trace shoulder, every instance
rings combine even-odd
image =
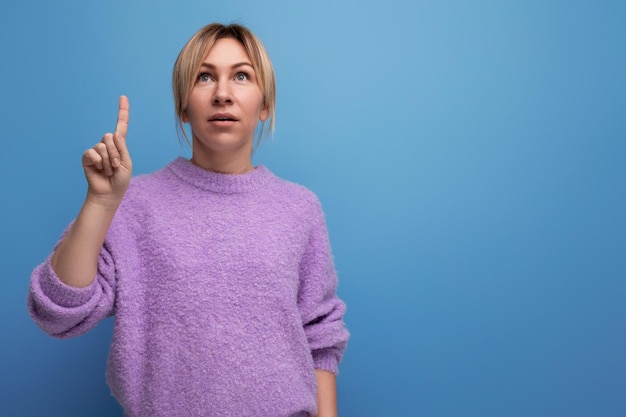
[[[153,172],[140,174],[132,178],[128,189],[124,197],[125,200],[131,200],[144,197],[149,197],[154,198],[163,193],[167,188],[176,187],[176,184],[180,181],[179,177],[174,174],[170,168],[173,163],[171,163]]]
[[[301,184],[287,180],[277,176],[274,176],[273,187],[278,191],[285,194],[288,197],[300,200],[304,200],[308,202],[318,204],[319,201],[315,193],[305,186]]]
[[[118,221],[124,219],[134,222],[152,212],[159,209],[176,188],[180,186],[180,180],[168,170],[168,165],[158,170],[150,173],[140,174],[132,178],[128,189],[116,214]]]
[[[303,185],[274,175],[272,180],[268,186],[268,192],[270,196],[276,204],[281,204],[288,208],[294,213],[298,213],[310,218],[312,217],[317,219],[324,216],[321,203],[317,195],[307,187]]]

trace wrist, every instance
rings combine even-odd
[[[114,211],[118,208],[121,203],[122,199],[121,197],[107,196],[98,195],[90,192],[88,192],[84,203],[85,208],[92,208],[107,211]]]

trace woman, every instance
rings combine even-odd
[[[317,198],[305,188],[275,177],[265,166],[253,167],[251,159],[257,125],[268,121],[272,129],[275,105],[275,85],[272,64],[261,42],[244,26],[211,24],[198,31],[181,50],[173,70],[173,86],[177,118],[191,127],[192,159],[178,158],[159,171],[131,179],[132,164],[126,141],[129,113],[128,98],[121,96],[116,129],[83,155],[83,165],[88,184],[87,196],[81,210],[50,257],[33,272],[28,305],[34,320],[50,335],[63,338],[83,334],[108,315],[116,315],[107,373],[108,383],[128,416],[257,416],[336,416],[335,374],[349,336],[343,322],[344,303],[335,296],[337,283],[323,214]]]

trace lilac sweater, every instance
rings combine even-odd
[[[114,314],[115,323],[107,370],[107,382],[129,417],[313,416],[316,412],[315,368],[336,372],[349,336],[342,319],[346,307],[336,296],[337,283],[323,214],[316,196],[303,187],[277,178],[263,165],[244,175],[229,175],[206,172],[180,157],[158,172],[134,178],[108,232],[99,260],[97,276],[92,286],[77,290],[62,283],[51,268],[50,257],[33,271],[28,303],[32,317],[48,334],[62,338],[76,336],[93,328],[101,319]]]

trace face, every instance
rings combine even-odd
[[[193,158],[197,160],[218,155],[245,156],[250,159],[255,129],[259,121],[266,121],[269,111],[263,106],[263,95],[257,82],[256,76],[250,60],[242,44],[235,39],[225,38],[217,41],[207,55],[198,72],[195,84],[189,96],[186,110],[182,121],[190,124],[193,138]]]

